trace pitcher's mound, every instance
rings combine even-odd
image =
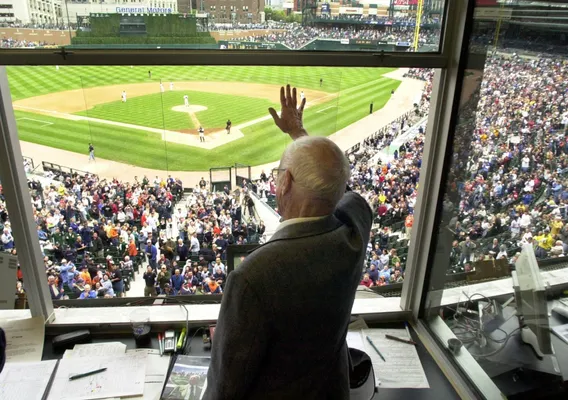
[[[180,112],[190,112],[194,113],[202,111],[207,110],[207,106],[195,105],[191,105],[187,107],[183,105],[179,105],[181,106],[176,106],[172,108],[173,111]]]

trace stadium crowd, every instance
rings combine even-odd
[[[0,48],[31,48],[50,45],[48,42],[42,41],[36,41],[18,40],[11,38],[4,38],[0,39]]]
[[[361,29],[356,29],[352,27],[342,28],[335,27],[331,28],[303,26],[296,23],[294,27],[283,32],[264,35],[235,37],[236,40],[260,42],[281,43],[292,49],[300,49],[311,41],[317,39],[332,39],[336,40],[347,39],[354,39],[384,41],[389,42],[412,42],[414,35],[414,28],[392,28],[386,31],[369,28]],[[420,33],[419,44],[436,44],[439,39],[439,30],[425,30]]]
[[[448,274],[473,271],[476,261],[487,259],[515,261],[523,244],[533,244],[537,258],[568,256],[568,142],[565,135],[568,125],[568,64],[565,59],[547,56],[521,57],[513,53],[488,54],[479,93],[479,102],[472,102],[474,128],[465,124],[467,143],[457,146],[456,162],[446,203],[456,208],[449,223],[453,238]],[[76,270],[77,264],[103,287],[105,279],[116,279],[114,256],[125,257],[121,262],[127,263],[144,253],[148,255],[149,267],[144,276],[148,296],[158,292],[170,294],[221,293],[226,274],[226,245],[254,241],[264,232],[262,225],[248,224],[243,220],[242,201],[247,191],[208,193],[205,182],[175,208],[172,200],[180,193],[181,183],[173,179],[136,182],[132,184],[102,181],[91,175],[81,179],[68,177],[61,186],[35,190],[34,204],[39,238],[54,255],[45,261],[51,287],[57,289],[55,298],[61,298],[86,280]],[[425,137],[423,125],[400,146],[393,148],[392,141],[405,134],[418,118],[427,114],[432,87],[433,70],[409,69],[406,76],[426,82],[416,113],[390,125],[362,143],[358,151],[349,155],[352,172],[350,185],[365,197],[375,213],[375,223],[368,248],[368,268],[363,272],[361,284],[370,287],[402,282],[404,278],[405,258],[413,222],[414,205],[419,188],[419,174]],[[251,188],[263,199],[274,204],[275,186],[271,174],[263,172]],[[0,202],[1,239],[4,250],[15,251],[5,208]],[[119,295],[125,289],[113,286],[114,295]],[[111,249],[111,260],[102,259]],[[89,250],[94,256],[80,255]]]
[[[173,178],[149,180],[145,175],[140,182],[136,176],[133,183],[99,179],[95,174],[55,176],[51,175],[44,184],[37,180],[29,180],[38,237],[43,254],[47,281],[52,299],[72,299],[122,297],[129,288],[129,284],[144,263],[148,262],[148,269],[143,276],[146,286],[145,295],[153,295],[159,293],[171,294],[221,293],[226,275],[225,263],[227,245],[258,241],[265,228],[262,222],[258,224],[249,216],[246,224],[242,215],[239,192],[208,192],[205,181],[184,198],[182,181]],[[17,254],[16,246],[1,186],[0,188],[0,250]],[[18,293],[25,293],[25,278],[18,267]]]
[[[568,125],[568,63],[561,57],[522,58],[511,52],[504,55],[495,54],[488,56],[481,85],[480,101],[474,105],[475,124],[474,131],[463,135],[470,143],[456,146],[465,152],[456,156],[463,174],[449,178],[457,211],[452,217],[449,226],[454,235],[448,273],[452,274],[473,271],[476,261],[502,258],[514,264],[523,244],[532,243],[538,258],[568,256],[568,143],[565,135]],[[358,151],[349,155],[352,171],[351,186],[365,197],[375,212],[375,223],[368,249],[369,262],[360,284],[370,287],[403,282],[405,259],[413,221],[413,210],[419,185],[419,173],[424,142],[424,125],[400,147],[392,150],[392,140],[403,133],[416,119],[410,118],[399,125],[395,124],[364,142]],[[408,69],[406,76],[427,82],[416,109],[417,116],[427,115],[434,72],[428,69]],[[273,204],[274,185],[268,176],[256,184],[258,193]],[[377,157],[389,147],[393,157]]]

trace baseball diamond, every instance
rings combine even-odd
[[[145,67],[11,67],[8,72],[20,140],[83,154],[89,142],[96,147],[97,157],[139,167],[180,171],[201,171],[217,165],[230,165],[238,161],[258,166],[278,160],[288,139],[277,131],[267,112],[268,107],[278,107],[278,87],[288,83],[304,92],[307,102],[305,113],[306,127],[312,135],[329,136],[369,115],[369,104],[373,102],[375,112],[381,109],[400,85],[400,74],[393,68],[368,69],[358,68],[184,66]],[[225,122],[230,118],[233,125],[231,136],[225,134]],[[201,125],[205,132],[205,141],[199,141],[198,129]],[[394,79],[385,75],[395,74]],[[320,86],[320,78],[326,83]],[[185,95],[189,104],[185,107]]]

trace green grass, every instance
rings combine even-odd
[[[197,112],[196,116],[201,124],[205,127],[223,128],[228,118],[236,125],[264,116],[268,107],[277,105],[267,100],[241,96],[235,96],[204,92],[180,91],[167,91],[167,92],[129,98],[126,103],[119,101],[98,105],[88,110],[76,114],[90,117],[161,129],[178,130],[196,128],[187,113],[171,110],[175,106],[184,106],[183,96],[187,94],[191,103],[207,107],[207,110]]]
[[[285,84],[332,93],[340,93],[339,97],[317,106],[306,109],[304,116],[306,128],[313,135],[327,136],[368,115],[369,105],[373,101],[375,110],[379,109],[389,100],[391,90],[397,88],[400,82],[380,76],[393,69],[349,68],[262,67],[63,67],[56,73],[54,67],[7,67],[12,97],[16,100],[59,91],[124,83],[150,82],[147,70],[152,69],[152,81],[200,81],[247,82],[273,84]],[[270,119],[242,129],[245,137],[234,142],[209,150],[162,141],[160,134],[83,121],[72,121],[26,112],[16,111],[20,139],[48,146],[86,154],[89,141],[95,144],[97,157],[114,160],[142,167],[166,170],[207,170],[212,167],[232,165],[236,162],[253,165],[258,165],[278,160],[290,139],[278,131]],[[163,105],[160,94],[128,99],[126,105],[135,109],[120,110],[121,102],[103,104],[85,112],[91,117],[115,120],[160,128],[173,129],[189,127],[186,114],[171,111],[171,106],[180,104],[177,92],[165,92]],[[270,101],[243,96],[232,96],[199,92],[190,94],[191,104],[212,105],[207,111],[196,113],[199,120],[206,126],[222,126],[228,117],[234,125],[266,115]],[[324,86],[319,88],[319,78],[324,78]],[[199,103],[192,100],[193,95],[201,97]],[[65,166],[65,159],[59,162]]]

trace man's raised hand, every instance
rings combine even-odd
[[[273,118],[276,125],[285,133],[289,134],[292,139],[295,140],[300,137],[308,135],[303,126],[303,112],[306,101],[305,97],[301,102],[300,107],[297,107],[297,93],[296,88],[291,89],[289,84],[285,88],[281,86],[280,94],[281,110],[280,117],[274,108],[269,108],[269,113]]]

